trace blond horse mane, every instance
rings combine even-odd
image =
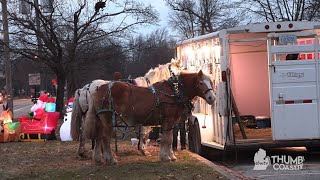
[[[170,64],[171,66],[171,68],[174,73],[177,74],[179,70],[178,70],[180,67],[180,62],[181,61],[172,59],[171,62],[168,63],[163,65],[158,65],[158,67],[152,68],[142,77],[139,77],[135,79],[136,82],[138,86],[144,86],[144,87],[148,86],[148,83],[146,81],[147,78],[150,82],[150,84],[153,84],[159,81],[168,79],[171,75],[169,69]]]

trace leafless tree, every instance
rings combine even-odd
[[[160,64],[164,64],[170,61],[174,56],[176,42],[169,34],[167,30],[164,27],[163,29],[159,29],[146,35],[141,35],[137,37],[131,39],[129,43],[130,51],[127,56],[128,57],[127,64],[126,75],[132,75],[132,77],[136,77],[144,75],[150,68],[154,68]]]
[[[89,5],[86,0],[78,1],[56,1],[50,6],[49,11],[43,11],[43,7],[35,4],[33,0],[23,0],[33,9],[28,16],[19,14],[15,9],[9,10],[9,14],[11,26],[12,49],[24,57],[33,61],[47,65],[56,75],[58,87],[57,92],[57,111],[61,111],[63,108],[64,89],[66,80],[70,74],[72,75],[75,68],[83,64],[94,63],[93,61],[88,61],[82,57],[84,51],[89,47],[88,44],[100,43],[102,38],[113,39],[121,36],[123,37],[137,25],[144,24],[153,23],[157,21],[157,14],[151,6],[145,6],[144,4],[129,0],[119,1],[110,1],[110,4],[105,9],[103,4]],[[127,21],[130,17],[131,21]],[[112,5],[113,8],[108,8]]]
[[[242,17],[241,14],[238,14],[233,11],[233,13],[230,13],[231,9],[232,8],[237,6],[237,4],[228,2],[221,0],[169,0],[165,0],[169,8],[172,10],[169,23],[180,33],[186,38],[193,37],[197,35],[201,35],[216,31],[223,28],[232,27],[238,24]]]
[[[269,22],[284,21],[300,21],[305,20],[309,21],[314,20],[320,20],[320,0],[246,0],[242,0],[242,6],[247,10],[249,18],[252,15],[249,15],[251,13],[265,19],[265,21]]]

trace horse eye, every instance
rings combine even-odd
[[[201,85],[205,84],[201,81],[200,84]]]

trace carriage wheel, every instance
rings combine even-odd
[[[193,125],[191,121],[188,121],[189,133],[188,132],[189,148],[190,150],[195,153],[201,155],[202,151],[201,142],[201,137],[199,125],[198,120],[195,120],[194,124]]]

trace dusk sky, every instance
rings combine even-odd
[[[147,5],[150,4],[154,7],[154,9],[158,11],[159,15],[159,26],[154,25],[154,26],[143,27],[142,29],[148,33],[153,31],[159,28],[167,27],[167,31],[168,29],[170,32],[170,27],[169,29],[167,25],[168,21],[168,14],[169,10],[167,6],[166,5],[164,0],[152,0],[154,1],[148,0],[140,0],[138,1],[142,2]]]

